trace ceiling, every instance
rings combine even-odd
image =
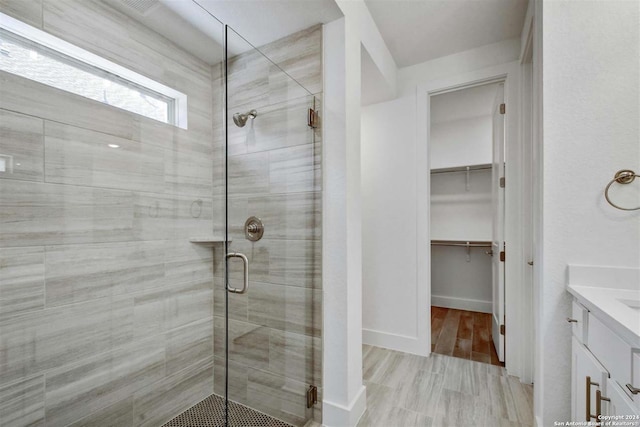
[[[430,112],[430,119],[432,124],[447,122],[485,116],[491,116],[493,112],[494,101],[498,90],[498,83],[493,83],[445,93],[431,97]]]
[[[241,36],[229,33],[228,44],[230,54],[237,54],[251,49],[251,45],[258,47],[318,24],[331,22],[343,15],[334,0],[148,0],[105,0],[111,5],[153,30],[161,34],[195,56],[211,64],[219,62],[223,57],[224,24],[228,25]]]
[[[440,57],[520,36],[527,8],[528,0],[364,0],[398,66],[405,67]]]
[[[232,28],[253,45],[258,47],[320,23],[327,23],[341,17],[342,13],[334,0],[194,0],[218,19]],[[185,0],[161,0],[165,3],[178,2]]]

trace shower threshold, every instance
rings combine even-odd
[[[225,401],[223,397],[215,394],[213,394],[202,401],[184,412],[162,426],[163,427],[225,427]],[[292,425],[257,411],[235,402],[229,400],[229,427],[293,427]]]

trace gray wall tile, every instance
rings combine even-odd
[[[262,52],[266,55],[288,74],[305,87],[309,91],[314,94],[322,92],[322,25],[317,25],[290,35],[261,47]]]
[[[0,207],[0,246],[52,245],[57,244],[106,242],[131,239],[131,233],[133,229],[133,194],[129,192],[83,187],[36,183],[10,180],[0,180],[0,193],[4,199]]]
[[[247,403],[247,394],[248,368],[246,365],[229,360],[228,365],[228,372],[226,369],[224,354],[216,356],[214,360],[215,377],[214,381],[215,393],[222,396],[225,396],[225,374],[229,375],[229,399],[243,403]]]
[[[269,359],[269,371],[276,374],[311,384],[320,384],[322,372],[321,368],[322,364],[321,338],[313,337],[274,329],[270,329],[270,336]]]
[[[43,120],[41,119],[7,111],[0,109],[0,157],[3,161],[4,168],[0,169],[0,179],[15,179],[37,181],[43,181]]]
[[[213,287],[211,279],[205,281],[200,281],[181,283],[169,283],[167,286],[167,297],[165,319],[166,324],[169,329],[179,328],[188,324],[213,317]]]
[[[25,248],[16,248],[0,249],[0,320],[15,316],[19,314],[44,308],[44,249],[40,247],[27,247]]]
[[[46,182],[139,191],[162,193],[164,188],[164,152],[155,146],[84,129],[47,121],[45,125],[45,176]],[[112,148],[108,146],[113,144],[118,148]]]
[[[0,10],[4,13],[38,28],[41,28],[42,24],[42,0],[0,0]]]
[[[322,291],[298,287],[278,285],[256,282],[252,282],[249,297],[249,322],[280,330],[315,336],[320,336],[322,327],[321,316],[321,305]]]
[[[46,292],[46,305],[50,307],[89,300],[101,297],[126,294],[163,286],[165,282],[164,266],[166,244],[162,241],[107,243],[69,246],[65,245],[47,247],[46,266],[47,273]]]
[[[229,320],[228,342],[229,346],[229,360],[245,366],[250,366],[258,368],[267,369],[269,364],[269,329],[258,324]],[[225,354],[225,327],[224,317],[214,317],[214,352],[219,357]]]
[[[123,297],[112,297],[81,304],[77,304],[25,314],[0,322],[0,383],[15,381],[30,375],[61,367],[104,352],[115,347],[131,343],[133,333],[132,325],[133,303],[131,298]]]
[[[304,425],[307,419],[312,417],[312,410],[306,409],[306,396],[307,384],[287,378],[256,369],[249,368],[248,373],[248,381],[247,394],[248,404],[257,410],[265,412],[292,424],[299,426]]]
[[[164,423],[213,393],[213,361],[209,359],[187,368],[141,389],[134,394],[134,425],[156,427]]]
[[[120,109],[77,95],[20,77],[0,70],[0,108],[30,115],[45,119],[68,124],[109,134],[124,138],[136,140],[139,138],[139,117]]]
[[[3,383],[0,387],[0,424],[4,427],[39,426],[44,426],[44,417],[45,413],[44,402],[44,375],[36,375],[38,376],[23,379],[17,382],[11,383]]]
[[[65,425],[83,418],[100,409],[118,402],[125,396],[131,395],[136,391],[165,377],[165,348],[163,340],[149,339],[94,357],[86,359],[76,364],[52,371],[46,375],[46,417],[48,425]]]
[[[166,368],[167,376],[178,372],[184,368],[206,359],[210,360],[213,353],[213,318],[208,318],[203,321],[192,323],[184,327],[172,330],[166,334]]]
[[[99,410],[76,422],[72,423],[69,427],[128,427],[133,425],[133,397],[129,397]]]
[[[257,117],[242,128],[237,127],[230,117],[228,122],[229,140],[229,155],[232,156],[313,143],[314,139],[314,132],[307,124],[307,109],[313,107],[313,96],[303,94],[301,96],[292,100],[267,105],[246,107],[257,110]],[[236,111],[246,113],[243,109],[230,107],[230,113]]]

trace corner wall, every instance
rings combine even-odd
[[[543,212],[544,216],[540,329],[541,381],[535,384],[542,392],[536,408],[536,415],[543,425],[553,425],[553,421],[570,419],[571,327],[564,319],[570,314],[570,297],[565,290],[567,264],[640,267],[640,212],[622,212],[608,205],[603,196],[603,189],[617,170],[625,168],[640,170],[639,116],[640,78],[640,3],[633,1],[599,1],[583,2],[545,1],[542,10],[543,64],[543,129],[544,133]],[[640,187],[635,183],[617,192],[620,202],[636,206],[640,204]]]

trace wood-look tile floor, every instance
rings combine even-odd
[[[431,306],[431,330],[432,352],[464,359],[493,364],[499,366],[505,366],[499,360],[492,339],[492,331],[491,314],[459,310]]]
[[[363,375],[367,396],[367,408],[359,423],[358,427],[412,427],[419,426],[446,427],[450,426],[461,427],[474,426],[485,427],[516,427],[533,425],[533,389],[531,385],[521,384],[518,378],[507,375],[504,367],[432,353],[428,358],[371,346],[363,345]]]

